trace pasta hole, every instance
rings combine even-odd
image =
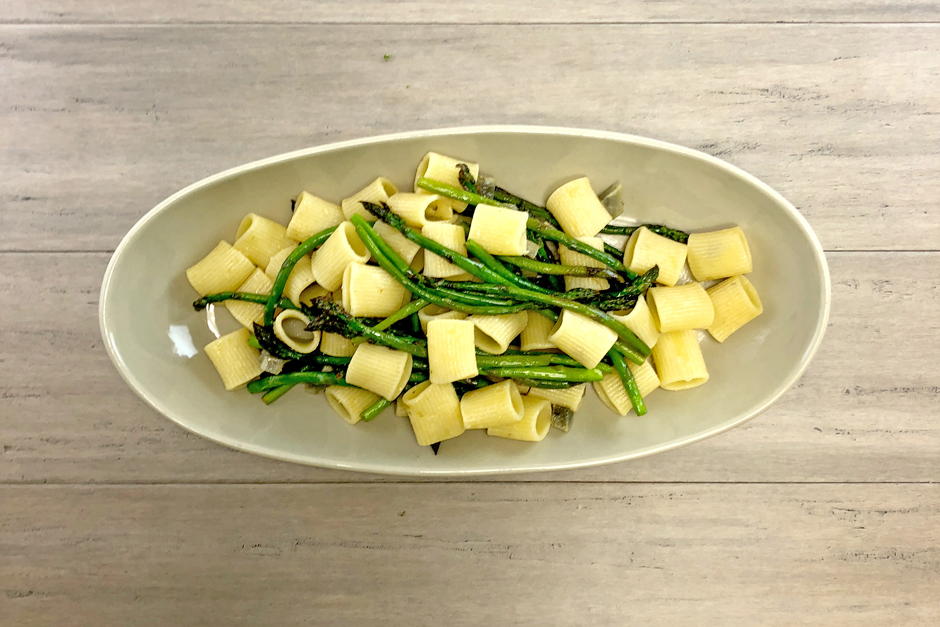
[[[248,231],[254,222],[255,214],[251,213],[244,217],[240,223],[236,233],[235,240],[239,239],[244,233]]]

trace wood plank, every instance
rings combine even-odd
[[[404,130],[472,124],[509,123],[579,126],[637,133],[703,149],[745,168],[781,191],[808,217],[827,249],[936,249],[940,234],[940,213],[933,210],[940,191],[940,159],[935,140],[940,104],[940,26],[649,25],[575,26],[233,26],[159,27],[0,27],[0,164],[0,250],[111,250],[140,215],[172,192],[211,173],[272,154],[331,141]],[[469,84],[499,86],[498,97],[484,96]]]
[[[935,366],[940,356],[940,279],[935,271],[940,253],[834,253],[829,256],[834,285],[831,321],[823,346],[802,382],[772,409],[741,428],[684,449],[633,462],[587,470],[520,476],[519,480],[606,481],[940,481],[936,452],[940,449],[940,426],[933,421],[940,396],[940,376]],[[6,310],[0,321],[0,445],[0,482],[169,482],[372,481],[373,476],[300,467],[230,451],[186,433],[144,405],[124,384],[103,351],[97,325],[97,293],[108,255],[100,254],[1,254],[0,299]]]
[[[261,3],[248,3],[232,0],[208,3],[199,2],[140,0],[118,4],[69,0],[0,0],[0,19],[7,23],[33,22],[56,23],[94,22],[121,23],[261,22],[268,23],[454,23],[467,24],[486,23],[733,22],[912,22],[935,21],[940,17],[940,10],[935,3],[913,0],[890,2],[875,0],[831,0],[816,2],[805,0],[783,3],[766,0],[742,0],[720,3],[691,2],[687,0],[632,0],[624,1],[602,0],[574,3],[559,3],[546,0],[526,0],[510,3],[488,0],[471,3],[421,0],[394,2],[375,0],[302,2],[295,0],[279,0]]]
[[[288,486],[0,487],[0,604],[6,625],[251,625],[505,625],[676,625],[695,615],[695,624],[728,626],[825,624],[830,627],[868,625],[934,626],[940,618],[940,528],[940,485],[735,485],[731,486],[441,484],[430,485]]]

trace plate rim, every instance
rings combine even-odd
[[[102,280],[98,309],[99,327],[107,354],[125,383],[150,407],[188,432],[229,448],[273,459],[315,467],[394,476],[429,477],[464,477],[530,473],[595,467],[644,457],[680,448],[715,436],[746,423],[764,412],[792,388],[805,372],[818,350],[827,329],[831,306],[831,279],[827,260],[820,241],[804,216],[781,194],[757,177],[722,159],[698,150],[656,139],[626,133],[569,127],[526,125],[475,125],[399,132],[339,141],[287,152],[239,165],[201,179],[172,194],[144,214],[124,236],[111,256]],[[522,467],[505,466],[476,469],[438,469],[365,462],[355,464],[290,453],[210,434],[185,424],[183,420],[142,389],[141,383],[122,360],[109,332],[108,301],[113,272],[124,251],[137,239],[141,230],[169,205],[197,190],[246,173],[283,162],[340,149],[405,140],[481,133],[547,135],[594,138],[638,145],[683,155],[719,168],[751,184],[782,206],[793,218],[812,245],[816,262],[822,273],[821,294],[823,305],[817,319],[815,332],[798,365],[761,405],[737,420],[687,437],[644,449],[578,462],[543,463]]]

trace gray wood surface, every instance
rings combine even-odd
[[[611,625],[935,625],[940,623],[940,373],[940,245],[940,88],[940,3],[851,0],[820,2],[434,2],[100,2],[0,0],[0,625]],[[832,314],[825,342],[803,380],[772,409],[743,427],[691,447],[633,462],[586,470],[458,482],[405,480],[301,467],[237,453],[192,436],[149,409],[125,386],[103,352],[97,325],[98,290],[109,255],[129,227],[152,206],[187,183],[243,162],[320,143],[402,130],[486,123],[553,124],[632,132],[699,148],[743,167],[778,189],[807,216],[827,249],[833,282]]]

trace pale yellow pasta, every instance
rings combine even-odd
[[[695,329],[663,333],[652,350],[652,356],[660,381],[660,385],[663,389],[673,391],[696,387],[707,382],[709,375],[701,351],[698,340],[698,335]]]
[[[467,250],[465,244],[465,232],[463,228],[455,224],[431,222],[422,227],[422,235],[462,255],[467,255]],[[434,278],[449,278],[453,280],[462,280],[470,277],[466,272],[436,254],[425,250],[424,268],[423,272],[426,276]]]
[[[625,247],[623,263],[630,270],[638,274],[643,274],[655,266],[659,268],[657,282],[664,285],[671,286],[675,285],[681,274],[686,260],[687,246],[664,237],[650,231],[645,227],[640,227],[630,236]]]
[[[453,209],[449,199],[436,195],[400,192],[389,198],[388,205],[392,212],[403,218],[408,225],[414,228],[421,228],[430,222],[450,222],[453,218]]]
[[[315,283],[311,267],[311,259],[309,255],[303,255],[295,264],[284,287],[283,295],[289,298],[295,306],[300,306],[305,290]],[[290,246],[272,256],[265,271],[266,275],[274,282],[285,260],[297,246]]]
[[[396,417],[408,418],[408,412],[403,402],[403,396],[399,396],[396,400],[394,408]]]
[[[502,354],[508,349],[509,345],[520,333],[526,326],[528,319],[527,312],[522,311],[514,313],[490,316],[484,315],[473,315],[468,318],[475,326],[474,336],[475,346],[490,354]]]
[[[387,203],[390,197],[398,192],[397,187],[388,179],[384,177],[379,177],[351,196],[342,200],[341,206],[344,216],[348,220],[354,215],[360,215],[368,221],[373,221],[377,218],[362,206],[362,202],[368,202],[378,204]]]
[[[325,355],[339,357],[348,357],[353,355],[356,351],[357,345],[350,339],[338,334],[329,332],[324,332],[321,336],[319,350]]]
[[[200,296],[217,293],[236,290],[255,270],[255,266],[248,258],[225,241],[221,241],[208,255],[186,270],[185,274],[190,284]]]
[[[205,346],[204,351],[217,371],[227,391],[241,387],[262,373],[260,362],[260,352],[248,344],[251,335],[245,327],[222,336]]]
[[[615,412],[622,416],[626,416],[632,408],[632,404],[628,395],[618,374],[614,372],[605,374],[601,381],[593,383],[594,390],[605,405]],[[641,397],[645,397],[660,386],[660,381],[651,363],[648,359],[640,366],[628,361],[627,365],[635,380]]]
[[[424,381],[413,386],[404,392],[399,398],[405,410],[407,411],[411,401],[419,396],[427,387],[431,385],[431,381]]]
[[[750,250],[743,230],[739,226],[727,229],[703,233],[690,234],[688,241],[688,261],[691,272],[698,282],[730,277],[750,273],[752,269],[752,260]]]
[[[344,221],[344,214],[339,206],[307,192],[303,190],[295,201],[293,212],[286,230],[287,236],[298,241],[303,241],[324,230],[338,225]]]
[[[468,238],[475,242],[492,255],[520,256],[525,254],[527,245],[526,223],[529,216],[527,212],[481,204],[476,207],[472,219]]]
[[[563,310],[549,337],[550,342],[587,368],[593,368],[597,366],[616,341],[618,337],[617,333],[611,329],[585,316],[567,310]]]
[[[456,320],[436,319],[428,322],[427,330],[428,357],[431,383],[447,383],[473,377],[478,375],[474,342],[474,323],[468,320]]]
[[[335,412],[349,424],[355,424],[360,421],[361,413],[366,409],[379,400],[379,396],[369,391],[355,387],[343,386],[329,386],[326,390],[325,395],[328,402]]]
[[[298,297],[302,304],[310,304],[315,299],[323,297],[330,296],[330,292],[318,284],[314,283],[303,290]]]
[[[277,338],[290,348],[300,353],[307,354],[314,352],[319,344],[321,337],[321,331],[306,331],[305,328],[310,322],[309,318],[301,312],[290,309],[285,309],[276,316],[273,326],[273,331]]]
[[[527,394],[531,390],[530,386],[522,384],[517,380],[512,380],[516,388],[520,394]]]
[[[579,409],[585,394],[587,384],[585,383],[561,389],[555,389],[532,387],[528,392],[530,396],[546,399],[554,405],[559,405],[575,411]]]
[[[419,273],[423,273],[425,256],[424,249],[420,249],[417,253],[412,261],[410,262],[409,266],[414,272]]]
[[[407,403],[409,419],[418,444],[422,446],[426,446],[459,436],[465,431],[460,410],[460,402],[451,382],[442,384],[429,384],[421,388],[419,393],[410,396]]]
[[[522,396],[523,408],[523,418],[515,423],[507,426],[487,428],[487,435],[517,440],[537,442],[543,440],[547,435],[551,425],[551,403],[547,400],[529,395]]]
[[[558,247],[561,264],[573,266],[603,268],[605,264],[588,256],[563,246]],[[581,288],[600,290],[605,290],[609,288],[609,280],[602,278],[564,276],[565,290]],[[604,251],[604,243],[602,239],[597,237],[577,237],[578,240],[600,251]]]
[[[463,422],[466,429],[482,429],[507,426],[515,423],[522,419],[523,413],[523,407],[521,395],[511,380],[507,380],[465,393],[461,399],[460,405]]]
[[[636,303],[633,309],[628,312],[611,312],[611,316],[622,323],[628,328],[645,344],[651,348],[655,345],[660,333],[653,318],[648,305],[646,299],[643,295],[639,295]]]
[[[737,276],[728,279],[714,286],[707,290],[715,311],[714,321],[707,329],[714,339],[721,343],[734,332],[758,316],[763,312],[762,304],[756,290],[750,282],[744,276]]]
[[[547,200],[546,207],[558,221],[565,233],[574,237],[592,237],[597,235],[599,231],[611,221],[611,216],[595,194],[588,179],[584,177],[565,184],[554,191]]]
[[[330,236],[317,252],[311,264],[312,273],[316,281],[327,290],[334,291],[341,286],[346,267],[351,263],[365,264],[371,256],[368,250],[358,237],[352,224],[344,221]]]
[[[346,381],[350,384],[369,390],[390,401],[394,400],[402,391],[407,383],[412,371],[413,358],[410,354],[383,346],[363,343],[358,346],[348,366],[346,374]]]
[[[418,166],[415,178],[415,192],[424,193],[418,186],[418,180],[423,177],[445,183],[452,186],[460,187],[458,164],[466,164],[474,181],[479,177],[479,164],[456,159],[433,152],[429,152],[422,159]],[[461,212],[466,209],[466,203],[458,201],[451,201],[455,210]]]
[[[429,305],[418,311],[418,317],[423,333],[427,336],[427,326],[430,321],[435,319],[452,320],[462,320],[467,318],[467,314],[465,313],[443,308],[436,305]]]
[[[261,268],[266,268],[272,256],[282,250],[299,243],[287,236],[285,227],[278,223],[253,213],[250,213],[243,218],[238,228],[233,248],[242,252],[252,263]]]
[[[651,317],[661,333],[666,332],[690,329],[706,329],[712,324],[714,317],[714,308],[710,298],[701,284],[695,282],[671,287],[654,287],[649,289],[647,293],[647,300]]]
[[[554,344],[548,340],[555,323],[554,321],[542,315],[535,311],[530,310],[525,312],[527,315],[527,323],[521,333],[521,350],[526,351],[552,349],[556,348]]]
[[[353,317],[387,317],[399,310],[404,300],[411,294],[405,287],[380,267],[363,264],[353,263],[348,265],[344,273],[342,289],[343,308]]]
[[[234,318],[245,327],[251,330],[254,323],[263,323],[264,305],[242,301],[228,300],[224,304]],[[236,289],[241,292],[261,294],[265,295],[269,294],[273,284],[271,280],[261,270],[256,268],[246,281]]]
[[[421,249],[419,245],[409,240],[396,229],[382,221],[378,221],[373,226],[374,231],[394,250],[403,258],[405,262],[410,264],[415,258],[417,254]]]

